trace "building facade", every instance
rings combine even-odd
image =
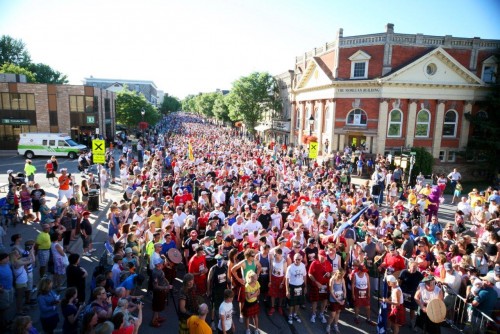
[[[115,133],[115,106],[116,94],[110,91],[89,86],[71,85],[37,84],[18,82],[0,82],[0,149],[5,150],[16,149],[20,133],[37,132],[68,133],[72,138],[81,143],[89,146],[91,136],[99,134],[106,138],[113,138]]]
[[[302,144],[302,138],[311,132],[322,145],[320,151],[324,150],[326,139],[329,143],[329,152],[343,150],[345,146],[364,147],[369,153],[378,154],[395,153],[411,147],[425,147],[435,158],[445,162],[455,162],[456,153],[466,148],[471,127],[465,117],[465,113],[486,113],[477,102],[485,99],[492,85],[497,84],[496,78],[500,40],[483,40],[479,38],[466,38],[429,36],[420,34],[395,34],[393,24],[387,24],[385,33],[345,37],[341,28],[336,40],[296,58],[294,79],[292,85],[293,92],[291,120],[291,137],[295,144]],[[315,120],[311,126],[308,121],[311,117]]]
[[[148,102],[155,106],[159,106],[159,100],[157,87],[153,81],[141,80],[128,80],[116,79],[94,78],[92,76],[89,78],[84,78],[84,85],[90,86],[102,89],[106,89],[115,92],[122,91],[125,85],[128,87],[128,90],[143,94]]]

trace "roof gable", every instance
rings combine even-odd
[[[354,61],[365,61],[371,59],[371,56],[365,52],[361,50],[359,50],[356,52],[348,58],[349,60]]]
[[[394,83],[404,83],[448,85],[485,85],[482,80],[462,65],[443,49],[439,47],[430,52],[407,65],[393,73],[386,76],[380,79],[381,82]]]
[[[302,89],[318,87],[330,84],[333,80],[331,71],[325,63],[318,57],[313,57],[307,66],[301,78],[296,87],[296,89]]]

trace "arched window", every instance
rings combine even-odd
[[[455,137],[456,135],[457,126],[458,122],[458,115],[456,111],[454,110],[448,110],[446,113],[444,118],[443,131],[442,135],[445,137]]]
[[[430,121],[430,112],[424,109],[419,111],[417,115],[416,128],[415,136],[418,137],[428,137],[429,135]]]
[[[351,111],[348,113],[346,123],[347,125],[356,126],[366,126],[367,124],[367,116],[365,112],[361,109],[355,109]]]
[[[397,109],[395,109],[390,112],[389,117],[388,129],[387,136],[390,137],[401,137],[402,133],[402,125],[403,121],[402,120],[403,116],[401,111]]]

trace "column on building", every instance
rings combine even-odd
[[[329,120],[329,124],[325,125],[327,137],[329,141],[329,147],[330,153],[334,151],[336,146],[334,146],[338,144],[338,141],[334,140],[335,136],[334,131],[335,133],[335,114],[336,104],[335,99],[331,100],[326,100],[327,109],[330,114]]]
[[[470,122],[466,119],[465,114],[467,113],[471,113],[472,111],[472,106],[473,102],[471,101],[466,101],[464,105],[464,106],[461,119],[461,127],[459,135],[459,148],[461,149],[465,149],[468,143],[468,140],[470,128]]]
[[[376,146],[374,150],[377,154],[384,154],[387,134],[388,118],[388,113],[389,99],[381,99],[379,106],[378,129],[377,134],[378,136],[375,142]]]
[[[447,101],[441,100],[438,101],[435,123],[434,131],[433,135],[432,154],[434,158],[439,158],[439,154],[441,147],[442,132],[444,120],[445,102]]]
[[[412,99],[409,101],[408,114],[406,125],[406,139],[405,146],[408,147],[413,147],[414,140],[415,136],[416,116],[417,106],[417,100]]]
[[[287,144],[295,144],[294,140],[295,140],[294,132],[295,130],[296,119],[297,115],[296,114],[297,110],[297,106],[295,102],[293,102],[291,103],[290,122],[290,127],[289,134],[290,142]]]
[[[323,153],[323,130],[324,124],[323,126],[324,118],[324,104],[323,100],[315,101],[314,108],[317,108],[318,112],[314,114],[319,118],[316,120],[315,121],[319,122],[318,125],[317,137],[318,137],[319,150],[318,154],[322,155]]]

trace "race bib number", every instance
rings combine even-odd
[[[221,283],[225,283],[226,281],[226,274],[219,274],[218,277],[218,282]]]
[[[200,264],[199,267],[199,272],[202,272],[205,268],[204,264]]]
[[[294,295],[297,296],[301,296],[302,294],[302,289],[301,287],[299,288],[294,288]]]
[[[336,299],[339,301],[340,301],[344,300],[344,296],[343,291],[336,291],[334,294]]]
[[[326,285],[322,285],[320,289],[319,288],[319,293],[327,293],[327,287]]]
[[[279,277],[283,276],[282,275],[281,271],[273,268],[273,275]]]
[[[372,267],[373,263],[373,260],[367,260],[367,265],[368,267]]]
[[[261,275],[268,275],[268,267],[262,267]]]
[[[359,299],[363,299],[367,298],[367,291],[365,290],[358,290],[358,297]]]
[[[191,247],[192,245],[192,250],[195,251],[196,251],[196,249],[198,246],[198,244],[192,244]]]
[[[411,302],[412,298],[412,295],[407,293],[403,293],[403,298],[405,302]]]

